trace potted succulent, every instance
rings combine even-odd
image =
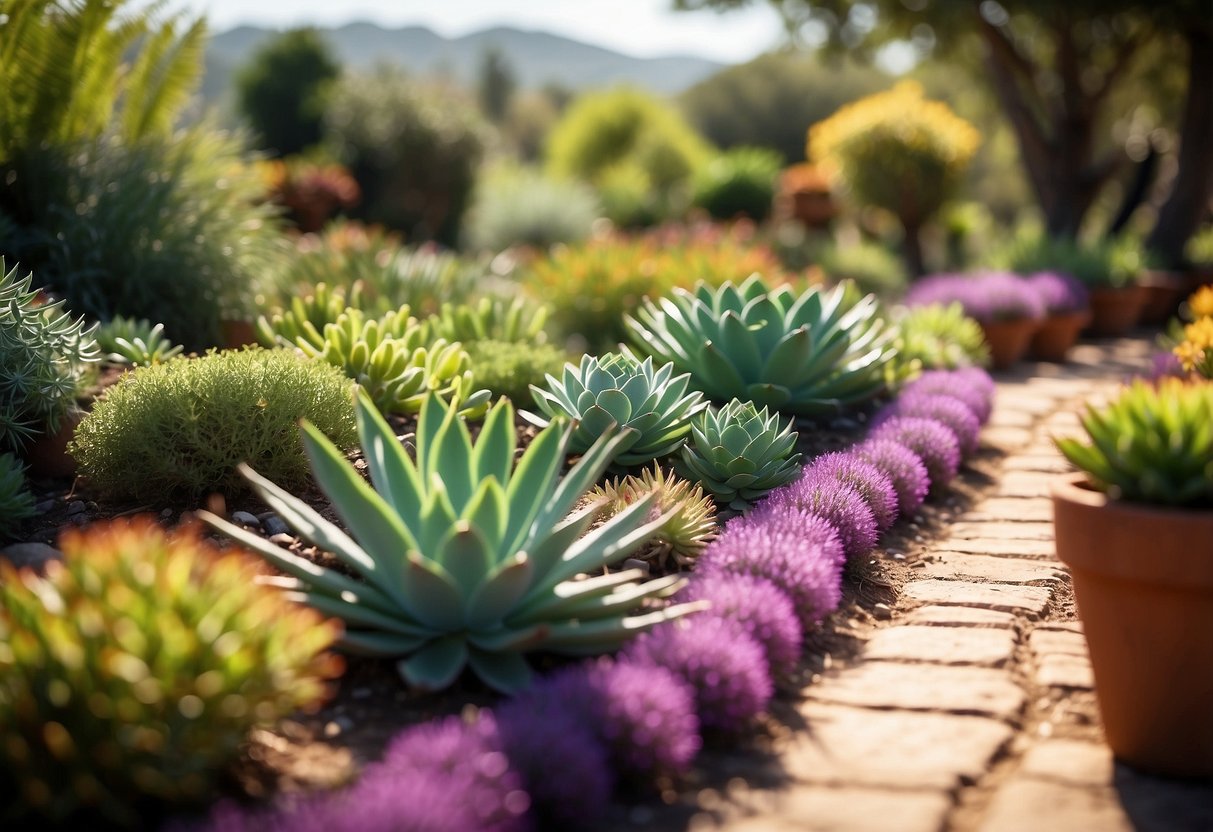
[[[1081,331],[1090,323],[1092,316],[1090,308],[1089,293],[1084,285],[1071,275],[1055,272],[1039,272],[1026,278],[1029,285],[1043,300],[1047,314],[1031,341],[1030,354],[1036,360],[1064,362],[1069,351],[1076,341]]]
[[[1089,440],[1057,439],[1058,448],[1083,472],[1062,477],[1052,488],[1057,556],[1069,566],[1091,656],[1100,708],[1109,745],[1118,758],[1143,770],[1173,776],[1213,778],[1213,722],[1209,711],[1213,696],[1213,624],[1213,385],[1196,375],[1191,379],[1165,378],[1155,386],[1139,379],[1106,408],[1091,408],[1082,421]]]
[[[1045,303],[1023,278],[1006,272],[988,272],[973,274],[940,274],[921,279],[906,293],[905,304],[911,307],[936,304],[961,303],[966,315],[976,320],[980,325],[989,348],[992,366],[996,369],[1005,369],[1018,361],[1026,354],[1032,338],[1045,316]]]

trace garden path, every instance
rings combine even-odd
[[[1213,788],[1146,777],[1114,763],[1102,739],[1090,668],[1066,570],[1053,554],[1049,482],[1069,466],[1052,445],[1051,437],[1077,428],[1082,404],[1108,396],[1123,377],[1148,365],[1149,340],[1123,339],[1078,347],[1070,365],[1032,364],[999,376],[995,410],[982,441],[1002,453],[993,484],[933,540],[906,554],[910,575],[885,622],[869,631],[855,660],[815,676],[794,707],[798,728],[775,742],[770,763],[781,773],[777,787],[763,787],[741,770],[723,789],[702,792],[688,829],[745,832],[816,830],[835,832],[1014,832],[1155,830],[1203,832],[1213,831]]]

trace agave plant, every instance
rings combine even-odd
[[[435,394],[426,397],[416,432],[416,460],[411,459],[368,397],[358,393],[357,421],[373,489],[322,434],[305,421],[302,436],[316,479],[350,532],[350,536],[303,502],[243,465],[241,471],[261,497],[293,528],[364,580],[319,566],[211,514],[203,519],[269,560],[292,578],[282,582],[302,601],[347,623],[343,646],[354,653],[399,659],[398,671],[409,684],[428,689],[444,689],[468,666],[490,686],[509,693],[528,685],[531,674],[523,653],[539,649],[577,655],[611,651],[645,628],[697,609],[683,604],[631,615],[643,601],[672,595],[683,584],[677,575],[640,583],[641,570],[605,571],[646,541],[668,518],[648,518],[657,496],[646,497],[590,531],[598,505],[568,514],[632,433],[611,425],[562,480],[559,476],[573,431],[563,423],[542,431],[515,464],[514,408],[504,399],[490,410],[475,445],[463,420]]]
[[[794,452],[799,435],[791,430],[791,423],[783,424],[777,413],[769,413],[767,406],[759,410],[753,403],[735,399],[719,410],[710,409],[692,426],[692,440],[682,447],[681,459],[674,466],[681,476],[700,483],[722,505],[733,511],[742,511],[773,489],[792,481],[799,473],[800,453]]]
[[[146,319],[136,319],[117,316],[97,328],[96,337],[99,346],[105,351],[107,360],[116,364],[147,366],[167,360],[182,353],[183,346],[173,344],[164,334],[164,326],[161,322],[154,325]]]
[[[772,289],[756,274],[739,285],[727,282],[715,289],[703,283],[693,293],[679,288],[658,303],[646,298],[636,316],[625,319],[631,338],[643,351],[691,375],[691,384],[715,400],[743,399],[781,411],[808,416],[831,414],[874,397],[885,389],[885,367],[896,354],[891,345],[895,332],[882,316],[876,299],[870,295],[857,300],[849,282],[827,291],[815,286],[799,294],[788,286]]]
[[[1082,421],[1090,444],[1071,438],[1056,439],[1057,448],[1076,466],[1086,472],[1095,485],[1118,499],[1157,504],[1199,507],[1213,506],[1213,383],[1185,383],[1178,379],[1163,379],[1156,387],[1138,380],[1105,409],[1089,408]]]
[[[598,357],[585,355],[577,367],[566,363],[562,379],[547,375],[547,390],[532,386],[536,404],[549,418],[570,417],[578,421],[570,448],[575,454],[587,450],[609,423],[614,422],[634,430],[630,440],[623,445],[615,461],[620,466],[639,465],[675,452],[690,433],[693,417],[707,406],[698,392],[687,393],[689,378],[686,373],[673,377],[674,367],[668,363],[655,370],[652,357],[640,361],[626,351]],[[548,424],[542,418],[531,415],[532,421],[541,426]]]

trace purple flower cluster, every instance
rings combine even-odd
[[[689,685],[694,693],[699,720],[705,729],[735,731],[743,727],[765,709],[773,694],[771,673],[763,648],[738,622],[716,616],[701,616],[663,624],[637,637],[625,650],[624,657],[638,663],[668,669]]]
[[[769,497],[760,507],[730,521],[697,561],[697,570],[705,577],[716,571],[750,575],[767,579],[788,595],[801,622],[807,629],[836,609],[841,599],[841,571],[845,559],[838,533],[826,520],[787,504],[771,504]]]
[[[982,322],[1028,318],[1038,320],[1046,317],[1046,307],[1043,299],[1024,278],[1008,272],[984,272],[971,274],[937,274],[917,280],[906,293],[904,300],[906,306],[946,305],[959,302],[968,316]]]
[[[1065,314],[1084,311],[1089,308],[1089,293],[1085,285],[1076,278],[1068,274],[1052,272],[1039,272],[1024,278],[1032,290],[1036,292],[1043,302],[1048,314]]]
[[[969,369],[963,370],[933,370],[925,372],[916,379],[905,386],[901,393],[902,397],[930,393],[950,396],[963,402],[973,413],[980,424],[985,424],[988,420],[992,410],[993,383],[987,388],[980,378],[982,376],[989,380],[988,374],[978,368],[971,368],[981,376],[972,376]]]
[[[928,418],[904,416],[895,416],[877,426],[868,436],[872,439],[890,439],[907,447],[919,457],[927,470],[932,490],[942,489],[957,475],[961,459],[961,448],[955,436],[943,423]]]
[[[872,513],[879,531],[884,531],[896,521],[898,514],[898,500],[891,478],[876,466],[851,452],[835,452],[825,454],[815,459],[806,469],[803,475],[805,481],[823,485],[832,482],[838,482],[856,489]]]
[[[869,552],[875,545],[878,536],[877,525],[872,511],[856,489],[842,482],[816,481],[802,478],[772,492],[767,499],[773,505],[783,504],[793,506],[824,519],[836,530],[847,561],[852,562]]]
[[[680,601],[708,601],[711,605],[709,610],[696,616],[695,620],[708,616],[723,618],[734,622],[763,647],[772,676],[786,676],[792,672],[800,658],[803,641],[803,631],[791,598],[768,579],[749,574],[716,571],[696,574],[676,598]]]
[[[914,514],[924,501],[930,486],[929,474],[920,457],[904,445],[890,439],[870,439],[853,450],[857,456],[873,464],[890,478],[897,496],[899,513],[908,516]]]
[[[872,424],[876,427],[892,418],[903,417],[917,417],[931,419],[941,423],[952,432],[960,446],[962,454],[969,455],[977,449],[981,424],[971,408],[959,399],[947,394],[907,390],[879,411]]]

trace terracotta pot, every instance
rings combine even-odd
[[[1213,596],[1213,512],[1157,507],[1114,500],[1086,485],[1082,474],[1060,478],[1052,487],[1057,556],[1069,566],[1090,652],[1100,709],[1108,742],[1117,757],[1144,771],[1170,776],[1213,778]]]
[[[251,321],[243,320],[223,319],[221,323],[221,342],[223,347],[227,349],[239,349],[244,347],[258,345],[255,326]]]
[[[1038,327],[1040,322],[1032,319],[1020,318],[1020,319],[980,322],[985,339],[989,347],[993,369],[1006,369],[1022,359],[1026,354],[1032,338]]]
[[[1082,329],[1089,324],[1092,316],[1090,309],[1075,312],[1051,314],[1039,326],[1030,343],[1029,354],[1035,360],[1058,362],[1065,362],[1069,351],[1077,340]]]
[[[77,470],[76,461],[67,453],[67,446],[74,436],[76,428],[84,415],[83,411],[73,410],[66,415],[55,433],[38,437],[22,453],[31,475],[48,478],[75,478]]]
[[[792,217],[798,220],[809,229],[826,227],[837,213],[837,207],[829,191],[795,191],[790,193],[790,213]]]
[[[1144,288],[1145,300],[1140,318],[1141,324],[1157,324],[1165,322],[1174,315],[1180,303],[1187,295],[1188,280],[1186,275],[1176,272],[1150,271],[1143,274],[1138,282]]]
[[[1118,288],[1103,287],[1090,289],[1090,302],[1093,317],[1088,330],[1091,334],[1099,336],[1122,336],[1138,324],[1146,299],[1146,290],[1142,286],[1135,284]]]

